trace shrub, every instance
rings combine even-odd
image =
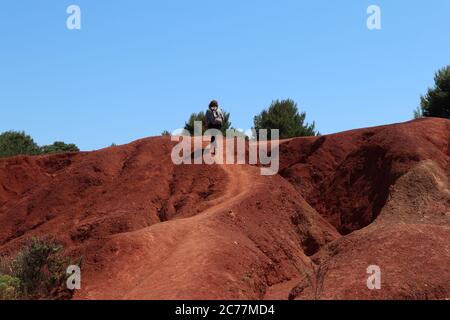
[[[69,265],[73,264],[69,258],[62,255],[63,246],[54,241],[47,238],[45,239],[32,238],[10,263],[10,277],[20,280],[20,292],[21,298],[30,299],[59,299],[70,298],[72,293],[66,288],[65,282],[67,278],[66,270]]]
[[[63,142],[56,141],[52,145],[48,145],[40,147],[35,143],[31,136],[28,135],[24,132],[12,131],[8,131],[0,134],[0,157],[10,157],[20,155],[31,155],[48,154],[70,152],[80,152],[79,148],[74,144],[67,144]]]
[[[31,137],[24,132],[12,131],[8,131],[0,134],[0,157],[9,157],[19,155],[35,155],[41,153],[38,146]]]
[[[272,138],[271,137],[270,129],[279,129],[280,139],[304,136],[314,136],[319,134],[315,130],[315,123],[309,124],[305,123],[306,114],[305,112],[299,113],[297,105],[293,100],[288,99],[286,100],[274,100],[268,109],[264,110],[258,115],[254,117],[254,129],[256,129],[258,134],[260,129],[268,129],[268,139]]]
[[[171,136],[171,134],[168,130],[164,130],[161,134],[161,136]]]
[[[74,144],[67,144],[63,142],[57,141],[52,144],[53,145],[48,145],[40,147],[40,153],[43,154],[66,153],[67,152],[78,152],[80,151],[78,147]]]
[[[0,300],[18,300],[21,294],[21,284],[20,279],[6,275],[1,275],[0,273]]]
[[[427,93],[425,96],[421,96],[420,108],[414,112],[415,118],[424,117],[433,117],[450,118],[450,65],[439,70],[435,75],[434,81],[436,85],[432,88],[429,88]]]

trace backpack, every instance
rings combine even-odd
[[[223,117],[222,113],[218,110],[212,111],[213,113],[214,123],[215,125],[219,125],[222,126],[223,124]]]
[[[224,121],[224,117],[222,113],[219,109],[215,110],[208,109],[207,114],[206,113],[207,122],[208,126],[211,126],[222,127]]]

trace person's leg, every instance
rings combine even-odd
[[[214,135],[212,135],[211,138],[211,145],[212,153],[215,154],[217,144],[216,140],[216,136]],[[221,130],[221,127],[215,126],[213,126],[213,129]]]

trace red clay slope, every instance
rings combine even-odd
[[[170,157],[172,143],[165,137],[145,139],[123,146],[87,153],[32,157],[19,157],[0,160],[0,255],[13,255],[30,236],[51,234],[64,243],[70,255],[85,257],[82,272],[82,289],[75,294],[76,299],[307,299],[450,298],[450,196],[448,184],[449,162],[450,120],[427,119],[409,123],[351,131],[317,138],[299,138],[281,143],[281,175],[270,177],[260,176],[259,168],[246,165],[193,165],[173,166]],[[366,268],[372,264],[380,265],[382,273],[382,290],[368,291]]]

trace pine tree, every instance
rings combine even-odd
[[[254,117],[254,128],[258,134],[260,129],[268,129],[268,139],[270,139],[270,129],[279,129],[280,139],[304,136],[314,136],[319,134],[315,130],[315,123],[309,124],[305,123],[306,114],[305,112],[299,113],[297,105],[293,100],[289,99],[285,100],[274,100],[268,109],[264,110],[258,115]]]
[[[446,118],[450,119],[450,65],[439,70],[435,75],[434,82],[435,80],[435,86],[429,89],[426,95],[421,97],[420,110],[415,110],[415,117],[435,117]]]

